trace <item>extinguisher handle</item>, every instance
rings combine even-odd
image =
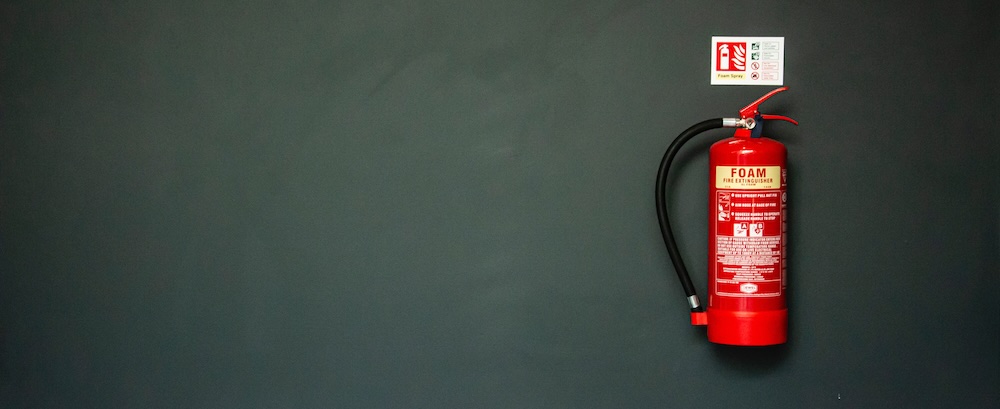
[[[757,114],[754,119],[755,125],[751,127],[750,134],[751,138],[759,138],[763,136],[764,123],[771,120],[781,120],[789,122],[798,126],[798,122],[791,118],[781,115],[761,114]]]
[[[789,122],[795,125],[799,125],[799,123],[795,120],[789,117],[780,115],[766,114],[761,114],[761,118],[764,120],[780,120]]]
[[[739,111],[740,117],[744,119],[749,118],[754,118],[761,113],[759,113],[759,106],[765,101],[778,93],[788,90],[788,86],[783,86],[772,91],[759,98],[755,101],[743,108]]]

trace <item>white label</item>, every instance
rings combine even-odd
[[[712,36],[711,85],[783,85],[784,37],[734,37]]]
[[[717,214],[715,243],[711,250],[714,254],[715,295],[726,297],[776,297],[782,294],[785,285],[786,261],[785,202],[780,200],[786,192],[783,186],[774,190],[717,190]]]

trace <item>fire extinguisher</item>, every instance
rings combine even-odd
[[[707,326],[708,340],[713,343],[744,346],[764,346],[786,343],[787,337],[786,275],[787,185],[786,149],[782,143],[763,136],[764,127],[773,121],[782,120],[798,125],[796,121],[785,116],[761,114],[758,109],[760,104],[772,96],[788,89],[781,87],[770,92],[739,111],[739,118],[720,118],[703,121],[685,130],[669,146],[660,164],[656,185],[656,206],[660,229],[668,252],[686,295],[691,311],[691,324]],[[710,148],[709,175],[708,300],[707,310],[701,303],[682,260],[669,223],[666,182],[671,162],[683,144],[702,132],[723,127],[736,129],[734,136],[715,143]]]

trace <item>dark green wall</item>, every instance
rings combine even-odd
[[[0,408],[342,408],[875,407],[997,407],[1000,403],[1000,230],[997,114],[998,7],[985,1],[924,5],[779,2],[545,1],[140,1],[4,1],[0,15]],[[659,238],[653,206],[653,181],[660,156],[675,134],[701,119],[729,115],[771,88],[708,86],[711,35],[773,35],[786,37],[786,91],[765,108],[797,118],[802,125],[771,127],[790,150],[790,343],[771,349],[736,349],[709,345],[702,330],[687,325],[686,304]],[[674,182],[677,232],[699,288],[705,286],[707,145],[728,133],[720,131],[686,148]]]

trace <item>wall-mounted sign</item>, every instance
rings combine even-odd
[[[784,43],[784,37],[736,37],[712,36],[711,85],[783,85]]]

